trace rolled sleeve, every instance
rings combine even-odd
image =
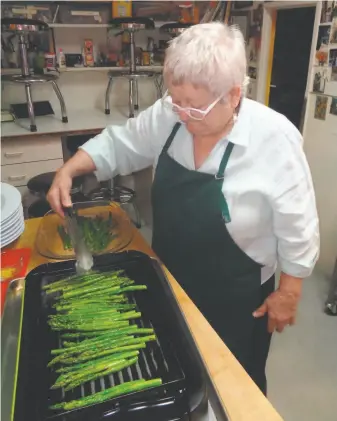
[[[314,190],[310,170],[303,150],[299,132],[294,132],[294,138],[284,141],[280,151],[282,165],[278,168],[275,178],[272,203],[273,213],[273,225],[274,233],[278,240],[278,260],[280,268],[283,272],[294,277],[305,278],[311,274],[319,255],[319,225]]]
[[[112,178],[116,175],[117,171],[116,165],[110,158],[110,144],[111,140],[106,128],[103,132],[93,138],[79,148],[84,151],[90,156],[93,161],[95,165],[96,169],[95,173],[98,180],[101,181],[106,180]]]
[[[162,146],[158,140],[165,139],[165,128],[170,128],[172,124],[169,117],[163,108],[161,101],[158,101],[152,106],[140,113],[138,117],[129,119],[125,125],[121,126],[109,126],[98,135],[86,142],[81,148],[84,151],[91,157],[96,167],[96,176],[100,181],[112,178],[118,174],[123,175],[127,175],[133,172],[138,171],[153,165],[157,155]]]

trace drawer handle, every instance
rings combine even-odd
[[[5,152],[5,157],[10,158],[18,157],[24,154],[22,153],[24,152],[15,152],[11,153]]]
[[[26,175],[20,175],[16,176],[10,176],[7,178],[11,181],[15,181],[24,180],[26,177]]]

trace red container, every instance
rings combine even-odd
[[[6,250],[1,253],[1,287],[0,314],[2,314],[5,302],[7,289],[9,284],[12,280],[17,278],[21,278],[25,276],[31,253],[31,250],[26,248],[27,249]]]

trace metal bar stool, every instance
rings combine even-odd
[[[191,26],[195,25],[192,23],[175,22],[171,22],[171,23],[164,24],[159,28],[160,32],[166,33],[170,35],[173,38],[179,35],[185,30]]]
[[[61,92],[56,82],[58,76],[49,74],[47,75],[31,75],[28,63],[27,46],[27,34],[34,32],[48,31],[49,29],[48,25],[42,21],[18,18],[5,18],[1,20],[1,27],[3,32],[12,32],[18,35],[19,41],[19,49],[21,61],[21,75],[8,75],[1,77],[5,82],[24,84],[27,101],[28,113],[30,121],[30,132],[37,132],[31,89],[31,85],[38,83],[51,83],[56,94],[60,102],[62,118],[62,122],[67,123],[68,121],[65,103]]]
[[[27,184],[28,191],[38,199],[28,207],[28,218],[33,218],[40,217],[44,216],[47,212],[51,210],[50,206],[46,199],[46,196],[52,184],[54,178],[57,172],[49,172],[47,173],[43,173],[31,178]],[[72,187],[70,193],[73,201],[78,202],[87,200],[82,192],[82,188],[85,176],[80,176],[73,178]]]
[[[337,316],[337,258],[336,261],[332,277],[328,295],[325,305],[325,311],[327,314]]]
[[[158,72],[154,71],[140,70],[136,69],[135,46],[135,32],[144,29],[154,29],[154,24],[153,20],[146,18],[132,18],[127,17],[123,18],[116,18],[111,20],[112,25],[122,30],[116,36],[128,31],[130,39],[129,60],[129,71],[123,70],[117,72],[115,71],[108,71],[108,77],[109,79],[105,96],[105,114],[110,114],[110,96],[113,79],[118,78],[127,78],[129,81],[129,118],[134,117],[134,111],[139,109],[138,98],[138,80],[142,78],[152,78],[156,88],[158,100],[162,95],[161,85],[158,79]]]
[[[105,182],[101,182],[101,186],[93,191],[88,195],[91,201],[100,201],[102,200],[111,202],[112,201],[122,204],[120,205],[125,208],[128,214],[127,207],[130,206],[133,210],[134,218],[131,217],[132,221],[137,229],[141,228],[141,219],[140,214],[135,202],[136,195],[135,191],[127,187],[119,185],[115,185],[114,178]]]

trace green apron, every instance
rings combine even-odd
[[[239,248],[230,235],[225,224],[231,221],[227,203],[221,191],[226,167],[234,145],[229,141],[216,176],[187,169],[169,156],[168,151],[181,124],[177,122],[166,142],[159,158],[152,188],[153,226],[153,249],[197,306],[256,383],[265,392],[265,377],[264,370],[269,348],[270,336],[267,331],[266,318],[256,319],[252,316],[253,312],[273,290],[273,282],[268,282],[268,288],[261,288],[261,265],[253,260]]]

